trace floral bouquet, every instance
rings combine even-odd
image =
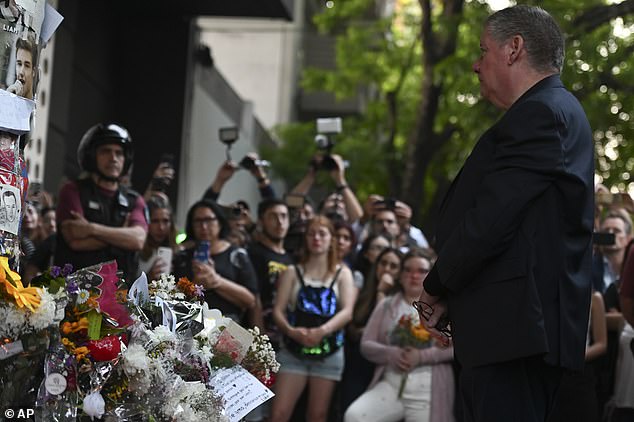
[[[254,328],[248,330],[253,336],[253,341],[245,357],[242,361],[241,365],[252,374],[267,387],[271,387],[275,381],[275,375],[279,370],[280,364],[277,362],[275,352],[269,339],[268,335],[260,333],[259,329],[256,325]]]
[[[432,344],[432,337],[430,333],[421,323],[418,317],[410,314],[406,314],[401,317],[391,333],[390,338],[390,343],[398,346],[402,348],[408,347],[418,349],[424,349],[430,347]],[[398,398],[401,398],[406,384],[408,374],[404,372],[398,394]]]
[[[125,296],[118,292],[117,262],[111,261],[82,269],[66,277],[66,289],[69,299],[64,318],[60,325],[61,345],[52,347],[46,362],[45,371],[47,378],[40,388],[37,402],[43,409],[45,417],[57,420],[74,420],[74,418],[64,419],[65,415],[77,413],[78,399],[83,398],[82,410],[90,417],[101,417],[104,412],[105,402],[101,392],[105,387],[117,364],[127,339],[126,330],[133,323],[125,301]],[[59,389],[49,389],[51,373],[58,378]]]
[[[63,310],[68,297],[64,287],[65,277],[72,271],[71,267],[60,268],[55,267],[34,280],[29,286],[24,286],[19,275],[10,269],[8,257],[0,257],[0,330],[0,407],[24,405],[31,406],[35,400],[35,396],[42,377],[42,366],[51,336],[55,336],[57,332],[54,328],[64,316]]]
[[[122,356],[122,368],[126,382],[128,395],[125,402],[117,407],[117,414],[123,414],[125,409],[129,415],[132,408],[141,409],[148,416],[157,420],[186,421],[226,420],[223,414],[223,402],[208,386],[210,378],[210,350],[203,350],[197,347],[191,336],[181,332],[177,333],[162,325],[155,328],[147,327],[142,324],[136,324],[132,331],[132,341]]]

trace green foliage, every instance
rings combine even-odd
[[[335,2],[335,7],[327,9],[315,17],[314,22],[319,30],[336,36],[336,70],[306,69],[301,85],[306,90],[331,92],[339,99],[351,98],[361,91],[366,93],[366,107],[362,115],[344,119],[344,132],[334,150],[352,162],[347,178],[356,186],[360,199],[373,192],[387,194],[390,179],[399,180],[404,167],[406,140],[416,126],[421,101],[422,55],[420,37],[421,10],[418,0],[402,0],[394,15],[386,19],[368,19],[375,7],[375,0],[347,0]],[[582,102],[595,133],[597,173],[607,185],[626,189],[630,182],[630,173],[634,167],[634,142],[629,141],[634,135],[634,85],[634,67],[631,58],[634,47],[634,17],[626,16],[603,24],[592,30],[585,30],[579,18],[592,7],[606,4],[599,0],[543,0],[535,3],[552,13],[568,36],[565,67],[562,76],[564,83]],[[468,155],[477,139],[502,114],[480,98],[478,82],[471,67],[479,52],[479,38],[483,23],[490,11],[485,1],[471,0],[465,2],[459,27],[456,53],[434,65],[434,82],[443,87],[434,121],[434,136],[441,136],[443,141],[433,153],[433,159],[423,183],[428,204],[435,193],[437,185],[452,179]],[[299,180],[306,170],[306,164],[315,150],[313,145],[314,123],[288,125],[275,129],[282,148],[266,153],[282,176],[292,184]],[[432,27],[440,40],[456,22],[443,21],[442,1],[432,1]],[[394,155],[388,158],[391,125],[387,98],[394,92],[396,96],[397,111],[395,124]],[[396,172],[388,172],[387,159],[392,158],[401,163]]]

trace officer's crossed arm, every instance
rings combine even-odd
[[[112,227],[87,221],[82,214],[71,211],[72,218],[65,221],[61,224],[62,234],[73,250],[84,251],[98,250],[108,246],[112,246],[131,251],[138,251],[142,249],[146,238],[146,231],[143,227],[139,226]]]

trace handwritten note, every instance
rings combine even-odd
[[[211,383],[215,392],[225,400],[225,413],[230,422],[238,422],[251,411],[274,396],[274,393],[241,366],[219,370],[212,379]]]
[[[24,134],[30,131],[30,117],[35,107],[35,102],[15,95],[2,90],[0,90],[0,110],[3,110],[0,114],[0,130],[5,130],[20,135]]]

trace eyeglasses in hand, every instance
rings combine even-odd
[[[415,308],[419,314],[419,316],[428,322],[434,310],[432,306],[425,302],[421,301],[414,301],[411,305]],[[443,315],[436,324],[434,328],[445,336],[451,339],[452,335],[451,330],[449,326],[450,320],[446,315]]]

